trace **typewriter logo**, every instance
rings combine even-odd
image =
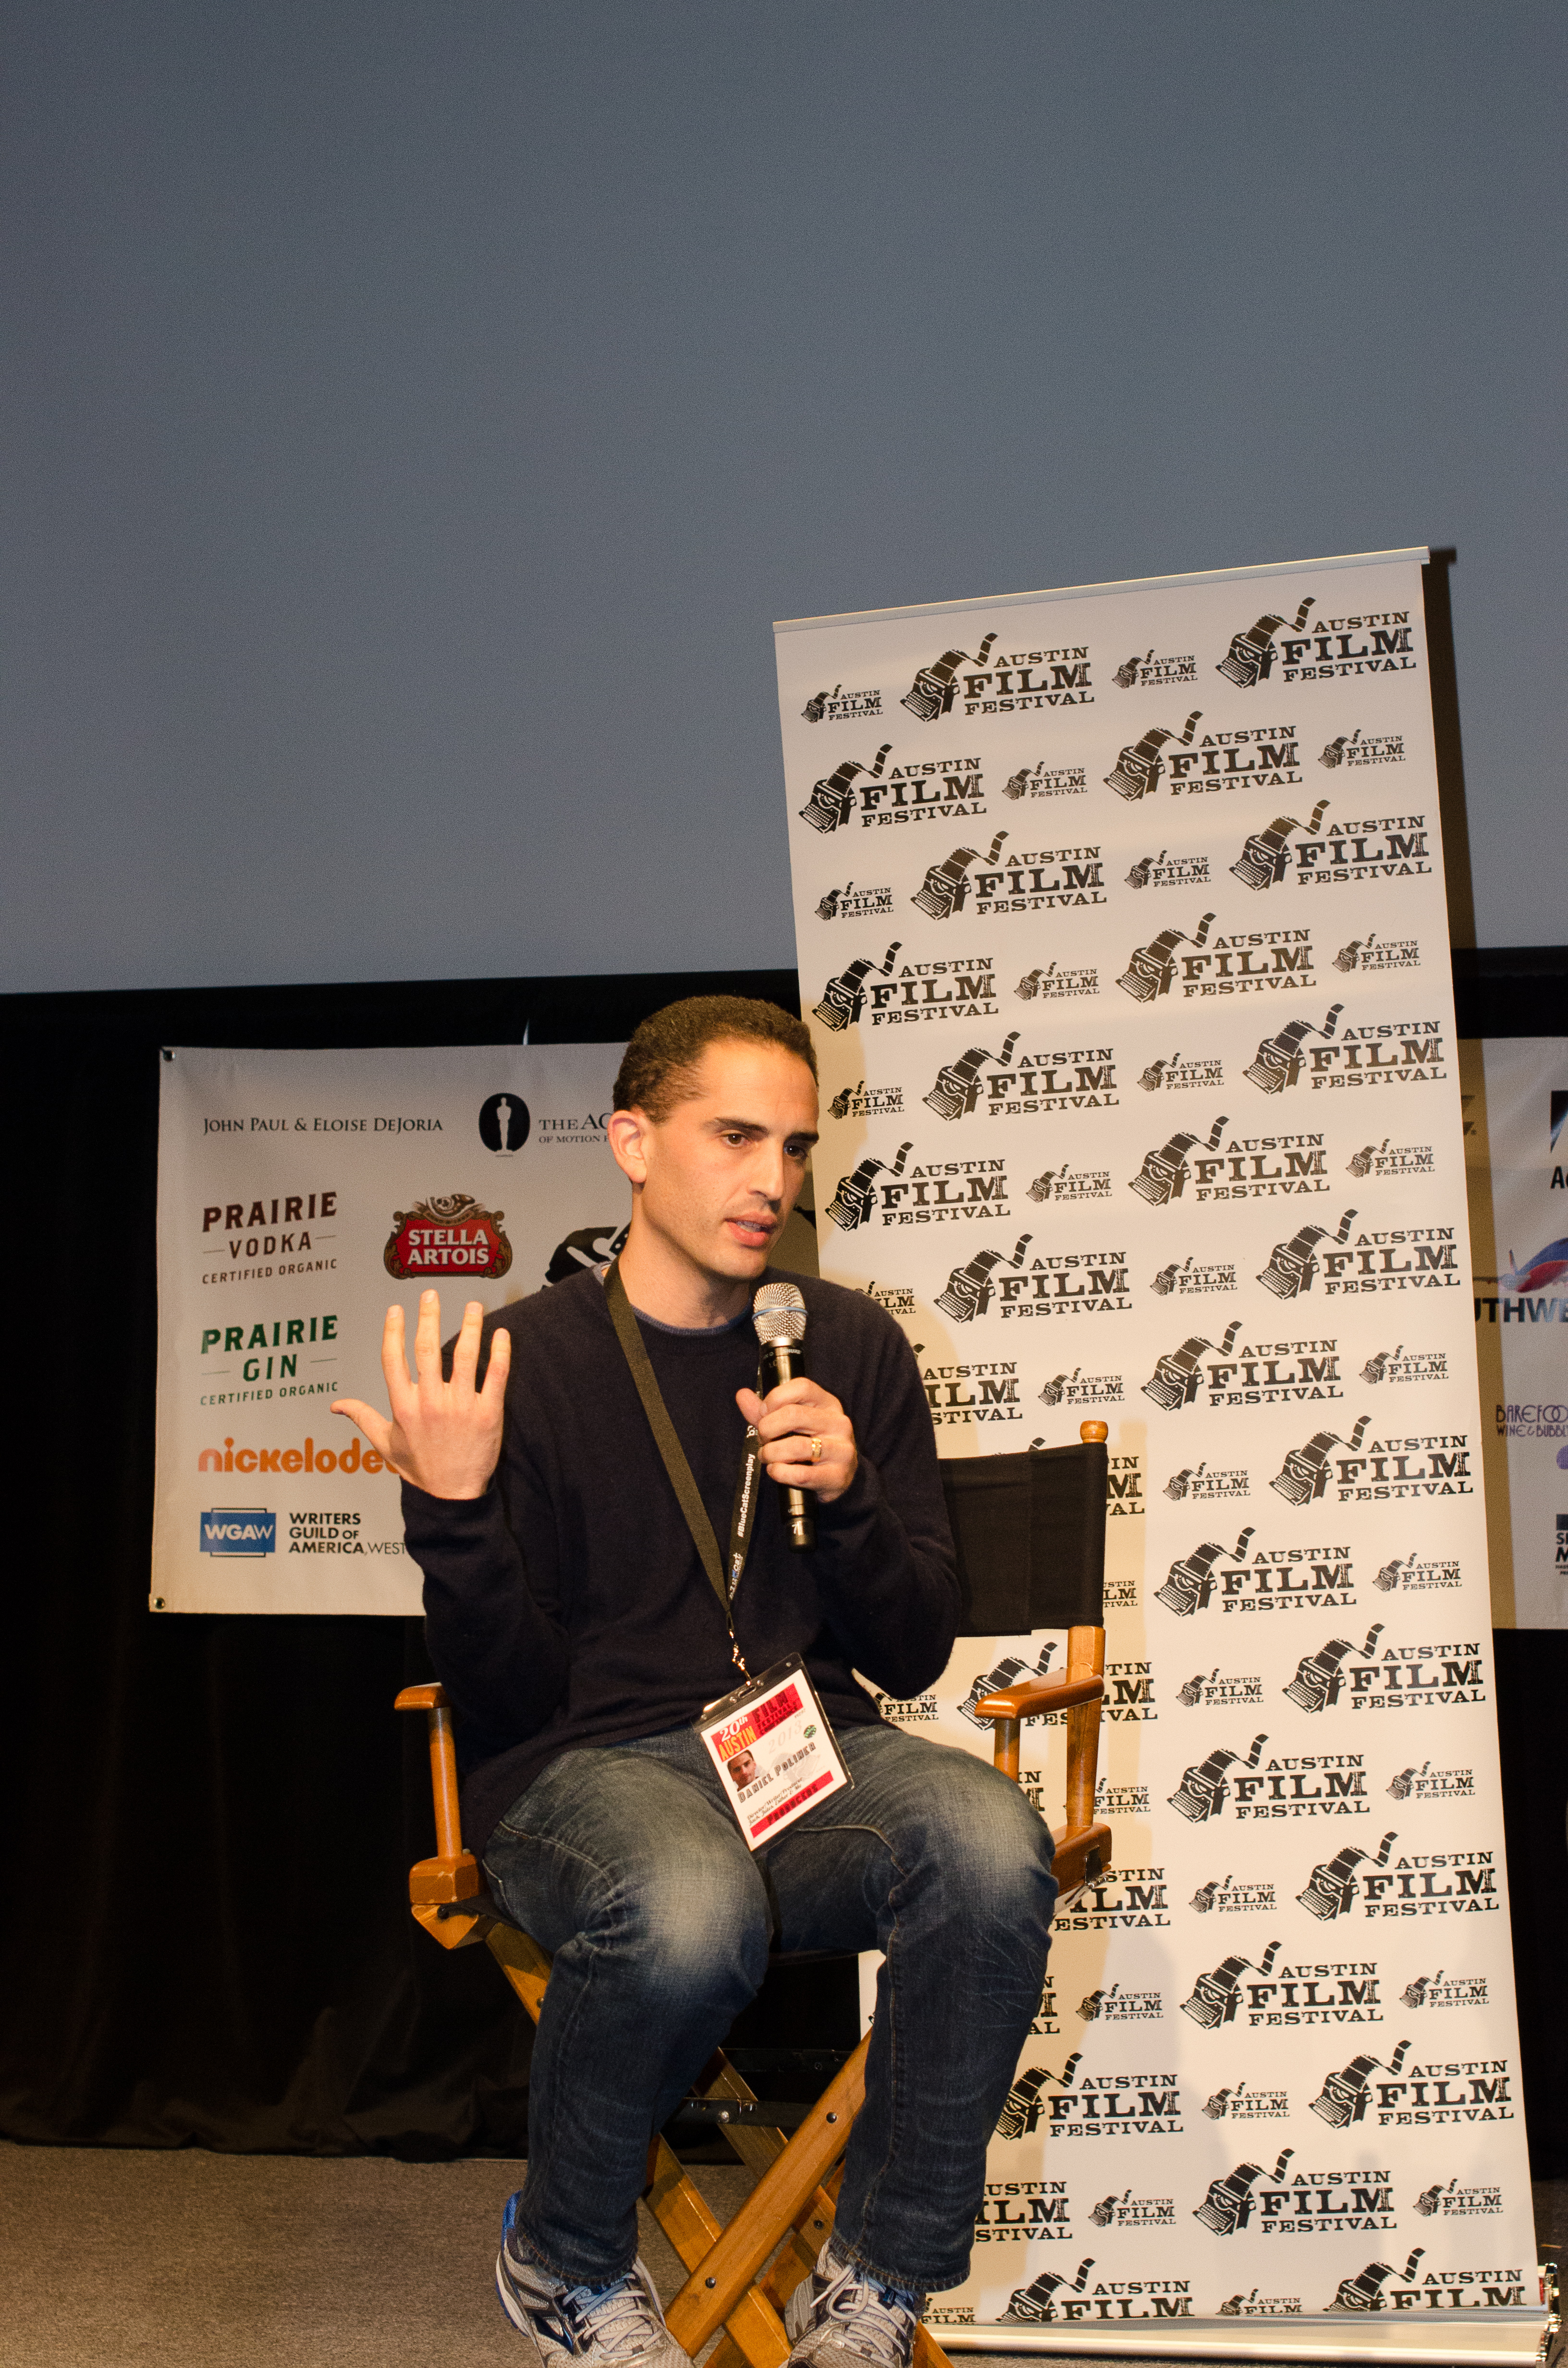
[[[1057,2318],[1056,2294],[1064,2288],[1068,2295],[1082,2295],[1088,2273],[1094,2265],[1094,2257],[1086,2257],[1081,2263],[1074,2278],[1069,2283],[1064,2273],[1043,2271],[1028,2285],[1014,2291],[1003,2317],[1006,2321],[1028,2324],[1046,2323]]]
[[[1156,791],[1165,768],[1160,750],[1172,740],[1181,747],[1190,746],[1202,710],[1192,711],[1179,737],[1173,729],[1152,727],[1136,743],[1124,746],[1105,781],[1125,801],[1136,802]]]
[[[1336,1705],[1343,1689],[1342,1663],[1357,1649],[1349,1639],[1335,1638],[1316,1653],[1301,1657],[1294,1678],[1281,1690],[1287,1698],[1306,1713],[1316,1713]],[[1361,1659],[1371,1659],[1384,1623],[1373,1623],[1358,1653]]]
[[[1305,825],[1291,815],[1278,815],[1268,826],[1248,837],[1237,860],[1230,868],[1233,875],[1253,891],[1265,891],[1283,882],[1290,864],[1289,832],[1303,828],[1310,836],[1316,833],[1330,803],[1327,798],[1320,801]]]
[[[892,744],[882,744],[870,766],[850,758],[842,761],[831,775],[815,781],[808,803],[800,810],[800,818],[816,832],[826,835],[848,825],[854,814],[856,800],[853,783],[863,772],[870,780],[880,778]]]
[[[1251,1525],[1241,1531],[1234,1548],[1228,1553],[1218,1542],[1204,1542],[1189,1556],[1172,1562],[1165,1582],[1154,1592],[1154,1599],[1182,1618],[1207,1609],[1213,1591],[1212,1565],[1221,1558],[1240,1564],[1256,1530]]]
[[[968,665],[982,672],[998,636],[994,632],[987,635],[974,657],[959,648],[949,649],[930,666],[918,670],[910,690],[900,703],[920,722],[931,723],[950,712],[956,696],[956,677],[960,666]]]
[[[879,688],[846,690],[841,683],[812,695],[802,712],[803,719],[813,724],[827,720],[835,723],[880,715],[881,712],[881,694]]]
[[[1178,1349],[1161,1357],[1150,1380],[1142,1385],[1143,1394],[1165,1411],[1178,1411],[1194,1403],[1201,1383],[1200,1361],[1203,1350],[1214,1350],[1217,1345],[1203,1336],[1190,1336]],[[1217,1351],[1221,1358],[1228,1358],[1242,1326],[1239,1318],[1229,1326]]]
[[[1276,1940],[1269,1944],[1261,1962],[1256,1964],[1243,1956],[1229,1956],[1214,1968],[1197,1976],[1192,1993],[1180,2009],[1204,2031],[1213,2032],[1233,2021],[1239,2000],[1241,1975],[1245,1970],[1256,1970],[1266,1981],[1282,1943]]]
[[[934,920],[944,921],[964,909],[969,892],[968,866],[978,859],[978,849],[962,846],[953,849],[947,859],[927,868],[923,886],[909,901]],[[985,862],[994,865],[1007,834],[1005,828],[995,833]]]
[[[1020,979],[1015,991],[1019,998],[1028,1001],[1041,997],[1048,999],[1070,999],[1096,994],[1098,990],[1097,968],[1091,966],[1062,967],[1053,962],[1027,973]]]
[[[1347,1441],[1331,1431],[1315,1432],[1303,1447],[1288,1452],[1281,1471],[1267,1484],[1291,1505],[1299,1508],[1313,1502],[1324,1494],[1328,1476],[1330,1450],[1336,1444],[1346,1444],[1352,1455],[1358,1453],[1370,1419],[1369,1415],[1360,1417]]]
[[[990,1722],[979,1714],[976,1706],[980,1701],[997,1691],[1047,1674],[1055,1645],[1053,1641],[1047,1643],[1032,1668],[1018,1656],[1006,1656],[990,1670],[975,1677],[964,1701],[958,1705],[960,1714],[980,1730],[985,1731]]]
[[[1217,670],[1238,689],[1250,689],[1271,676],[1276,655],[1273,636],[1285,626],[1285,619],[1279,614],[1267,613],[1259,617],[1253,626],[1233,637],[1227,656],[1218,664]],[[1310,609],[1315,604],[1311,595],[1300,606],[1292,631],[1298,634],[1303,630]]]
[[[1229,1795],[1229,1770],[1238,1766],[1247,1771],[1256,1769],[1267,1734],[1256,1736],[1245,1759],[1234,1751],[1222,1748],[1187,1770],[1176,1793],[1169,1797],[1169,1804],[1192,1824],[1203,1824],[1221,1815]]]
[[[1331,1235],[1325,1226],[1304,1225],[1288,1241],[1275,1244],[1266,1268],[1256,1278],[1278,1298],[1287,1301],[1311,1290],[1319,1264],[1314,1254],[1317,1244],[1330,1239],[1335,1247],[1344,1247],[1357,1211],[1352,1207],[1344,1212],[1337,1233]]]
[[[1063,2092],[1070,2089],[1082,2057],[1082,2050],[1072,2054],[1060,2075],[1044,2066],[1030,2067],[1015,2082],[1006,2100],[996,2126],[995,2136],[1005,2140],[1017,2140],[1035,2133],[1043,2115],[1048,2113],[1051,2100],[1043,2093],[1050,2083],[1056,2082]]]
[[[849,880],[842,887],[831,886],[818,901],[815,910],[818,918],[827,921],[842,918],[860,919],[892,915],[893,908],[893,894],[890,885],[857,889],[854,880]]]
[[[1395,2273],[1392,2264],[1373,2260],[1354,2277],[1347,2277],[1340,2283],[1334,2300],[1328,2306],[1329,2312],[1362,2314],[1384,2309],[1388,2306],[1381,2290],[1384,2283]],[[1424,2256],[1425,2248],[1415,2248],[1409,2256],[1402,2274],[1403,2283],[1408,2283],[1415,2274],[1417,2263]]]
[[[1372,2055],[1358,2055],[1341,2069],[1328,2074],[1318,2095],[1311,2100],[1310,2109],[1335,2130],[1342,2130],[1363,2121],[1367,2110],[1372,2071],[1382,2068],[1397,2078],[1412,2043],[1407,2039],[1400,2044],[1392,2061],[1386,2064]]]
[[[1186,1156],[1202,1139],[1194,1132],[1179,1132],[1172,1135],[1164,1146],[1146,1153],[1140,1175],[1130,1180],[1130,1188],[1153,1207],[1160,1207],[1181,1198],[1190,1172]],[[1222,1115],[1215,1121],[1204,1146],[1210,1152],[1216,1151],[1228,1118]]]
[[[941,1069],[932,1088],[923,1099],[926,1107],[949,1122],[971,1114],[978,1104],[981,1089],[980,1071],[988,1061],[1006,1070],[1022,1031],[1013,1031],[1006,1039],[999,1054],[980,1047],[972,1047],[958,1060]]]
[[[869,1223],[876,1208],[877,1192],[874,1178],[884,1173],[894,1178],[901,1178],[913,1141],[905,1141],[900,1147],[892,1165],[871,1155],[862,1159],[852,1172],[841,1177],[825,1211],[831,1222],[842,1231],[853,1231]]]
[[[1276,1095],[1298,1083],[1303,1063],[1302,1042],[1309,1034],[1319,1034],[1331,1042],[1344,1005],[1332,1005],[1321,1027],[1308,1020],[1293,1020],[1278,1032],[1260,1042],[1253,1063],[1246,1066],[1243,1074],[1264,1092]]]
[[[1195,654],[1156,655],[1152,648],[1141,657],[1136,652],[1116,669],[1113,679],[1119,689],[1166,687],[1176,684],[1197,682],[1197,658]]]
[[[1177,928],[1163,931],[1146,945],[1133,949],[1126,970],[1115,982],[1135,1000],[1145,1004],[1168,994],[1176,973],[1175,947],[1185,942],[1200,949],[1206,942],[1214,914],[1210,912],[1203,915],[1196,933],[1191,936]]]
[[[1204,2203],[1195,2209],[1194,2215],[1215,2235],[1228,2237],[1246,2228],[1254,2207],[1251,2191],[1256,2180],[1264,2174],[1262,2165],[1244,2161],[1223,2179],[1217,2179],[1210,2184]],[[1294,2149],[1286,2148],[1278,2157],[1273,2175],[1275,2183],[1280,2180]]]
[[[873,974],[883,978],[889,975],[901,941],[892,942],[880,965],[869,957],[851,963],[843,972],[829,979],[813,1014],[825,1028],[839,1033],[858,1022],[865,1008],[867,977]]]
[[[964,1266],[952,1269],[944,1290],[936,1297],[935,1305],[955,1322],[967,1323],[985,1315],[994,1295],[994,1270],[1001,1265],[1017,1271],[1032,1235],[1021,1235],[1010,1258],[1003,1251],[987,1249],[978,1254]]]
[[[1333,1922],[1353,1911],[1358,1893],[1359,1879],[1355,1870],[1364,1862],[1378,1871],[1386,1867],[1398,1831],[1386,1833],[1375,1857],[1356,1846],[1348,1845],[1332,1859],[1314,1866],[1303,1893],[1296,1896],[1299,1903],[1322,1922]]]
[[[1149,886],[1207,887],[1210,883],[1210,862],[1207,855],[1172,855],[1169,849],[1162,848],[1157,855],[1142,857],[1134,862],[1126,875],[1126,884],[1138,892]]]

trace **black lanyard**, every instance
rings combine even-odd
[[[607,1306],[661,1456],[704,1569],[725,1616],[734,1660],[744,1675],[750,1677],[735,1637],[731,1607],[745,1566],[755,1524],[761,1465],[759,1439],[754,1426],[747,1425],[732,1509],[727,1558],[722,1563],[713,1525],[663,1398],[616,1261],[610,1265],[604,1284]]]

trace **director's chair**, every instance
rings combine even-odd
[[[941,1467],[963,1599],[960,1635],[1019,1634],[1040,1628],[1068,1629],[1067,1663],[1056,1676],[995,1685],[1020,1667],[1004,1663],[963,1706],[971,1718],[993,1725],[994,1766],[1018,1782],[1022,1722],[1060,1713],[1066,1717],[1065,1823],[1053,1830],[1055,1873],[1065,1900],[1110,1866],[1111,1833],[1093,1817],[1105,1652],[1103,1590],[1107,1473],[1106,1424],[1084,1423],[1079,1445],[943,1463]],[[811,2271],[832,2223],[842,2159],[863,2095],[868,2037],[846,2057],[817,2055],[834,2075],[813,2105],[800,2108],[759,2099],[722,2049],[713,2055],[682,2111],[718,2129],[740,2160],[758,2174],[756,2186],[727,2226],[722,2226],[662,2135],[651,2142],[645,2199],[689,2276],[666,2314],[669,2331],[693,2359],[721,2326],[725,2331],[711,2368],[778,2368],[791,2349],[780,2316],[796,2284]],[[537,2023],[551,1970],[549,1954],[501,1913],[484,1887],[483,1868],[462,1844],[451,1711],[438,1683],[404,1688],[395,1707],[426,1712],[437,1851],[410,1870],[413,1917],[447,1949],[484,1942],[525,2008]],[[945,2353],[923,2327],[915,2351],[920,2368],[945,2368]]]

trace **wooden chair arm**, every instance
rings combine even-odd
[[[439,1683],[431,1682],[404,1688],[394,1700],[394,1710],[401,1711],[446,1709],[449,1706],[444,1689]]]
[[[1098,1675],[1078,1676],[1063,1670],[1048,1679],[1037,1679],[988,1694],[974,1704],[975,1713],[981,1717],[1016,1719],[1043,1715],[1104,1698],[1104,1679]]]
[[[1091,1825],[1053,1830],[1053,1870],[1063,1897],[1108,1872],[1112,1864],[1112,1839],[1110,1827],[1102,1822]]]

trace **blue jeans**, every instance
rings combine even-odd
[[[835,2249],[882,2281],[925,2292],[951,2287],[965,2276],[985,2174],[985,2152],[1041,1996],[1055,1894],[1050,1831],[1016,1786],[970,1754],[881,1725],[846,1728],[838,1739],[855,1780],[755,1857],[747,1850],[697,1736],[683,1728],[613,1747],[572,1749],[552,1762],[501,1819],[483,1854],[487,1876],[507,1912],[555,1957],[532,2058],[528,2163],[517,2228],[523,2244],[551,2273],[586,2283],[615,2279],[631,2265],[649,2143],[762,1982],[770,1950],[883,1951],[863,2108],[850,2138],[835,2224]]]

